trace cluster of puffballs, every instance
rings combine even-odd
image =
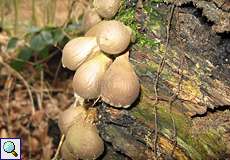
[[[120,0],[93,0],[93,8],[88,8],[83,17],[82,24],[84,32],[84,36],[75,38],[69,41],[63,48],[62,62],[63,66],[71,70],[76,71],[73,80],[73,87],[75,94],[85,100],[95,99],[99,99],[112,106],[119,108],[127,108],[137,99],[140,90],[140,86],[138,78],[132,66],[129,61],[129,54],[128,47],[132,39],[132,30],[119,21],[111,20],[117,13],[120,7]],[[65,138],[61,148],[61,152],[62,158],[67,160],[76,159],[96,159],[104,152],[104,144],[95,125],[92,121],[87,120],[87,109],[85,108],[84,103],[78,106],[74,104],[69,108],[60,114],[58,123],[61,131]]]

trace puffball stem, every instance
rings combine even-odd
[[[84,100],[85,102],[84,98],[80,97],[77,93],[74,93],[75,100],[74,103],[74,107],[76,107],[78,103],[80,106],[84,106]]]

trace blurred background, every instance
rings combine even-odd
[[[0,74],[0,137],[17,137],[22,138],[22,142],[23,154],[22,159],[51,159],[59,143],[60,133],[56,122],[59,112],[68,107],[74,101],[72,88],[70,83],[72,78],[73,72],[64,69],[61,65],[61,50],[66,42],[73,37],[80,35],[80,27],[82,15],[91,2],[86,0],[0,0],[0,57],[1,61]]]

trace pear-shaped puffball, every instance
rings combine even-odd
[[[93,125],[89,123],[85,122],[86,123],[77,124],[77,123],[72,126],[69,130],[66,136],[66,141],[67,147],[71,153],[73,153],[74,156],[84,160],[91,160],[95,159],[100,156],[103,152],[104,150],[104,146],[103,141],[100,137],[98,133],[97,128]]]
[[[126,50],[131,40],[131,34],[132,34],[131,30],[122,23],[120,21],[112,20],[110,21],[103,21],[99,23],[90,29],[85,35],[86,36],[96,36],[97,38],[97,42],[101,50],[106,53],[111,54],[119,54]]]
[[[60,129],[62,133],[62,134],[66,135],[66,134],[71,126],[76,122],[82,121],[86,116],[87,115],[84,106],[80,106],[74,107],[72,106],[66,110],[65,111],[60,113],[58,123]]]
[[[66,145],[67,145],[66,142],[67,141],[64,141],[61,148],[61,153],[62,159],[67,160],[75,160],[78,158],[74,156],[69,150]]]
[[[114,21],[107,21],[107,23],[101,31],[99,35],[97,37],[97,42],[101,50],[109,54],[119,54],[123,52],[128,46],[130,42],[131,36],[130,32],[125,25],[118,21],[112,20]]]
[[[96,9],[90,9],[92,8],[86,10],[84,15],[83,18],[82,23],[82,27],[84,32],[87,31],[92,27],[101,21],[101,18],[100,17],[95,10]]]
[[[115,107],[117,107],[122,108],[120,107],[126,108],[128,107],[135,101],[139,94],[140,88],[140,84],[137,76],[130,63],[128,59],[129,52],[126,53],[116,58],[115,60],[106,72],[103,77],[102,83],[101,94],[102,100],[111,105]]]
[[[79,67],[76,72],[73,79],[73,87],[76,94],[85,99],[91,99],[99,97],[100,93],[101,85],[101,80],[105,72],[109,66],[112,62],[112,60],[104,54],[100,52],[97,56],[86,62]]]
[[[118,11],[120,7],[121,1],[119,0],[94,0],[93,4],[96,9],[96,10],[101,17],[108,19],[110,19],[115,16]]]
[[[107,26],[107,22],[109,21],[104,21],[106,20],[102,21],[97,24],[89,29],[85,34],[86,37],[97,37],[101,32],[102,29],[103,31],[104,26]]]
[[[71,70],[76,70],[89,56],[99,50],[99,48],[97,44],[96,39],[95,37],[79,37],[69,41],[65,46],[63,50],[62,61],[63,67],[66,67]]]

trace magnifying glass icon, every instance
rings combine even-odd
[[[13,142],[11,141],[7,141],[3,144],[3,148],[5,152],[10,153],[15,157],[19,156],[18,155],[15,151],[15,146]]]

